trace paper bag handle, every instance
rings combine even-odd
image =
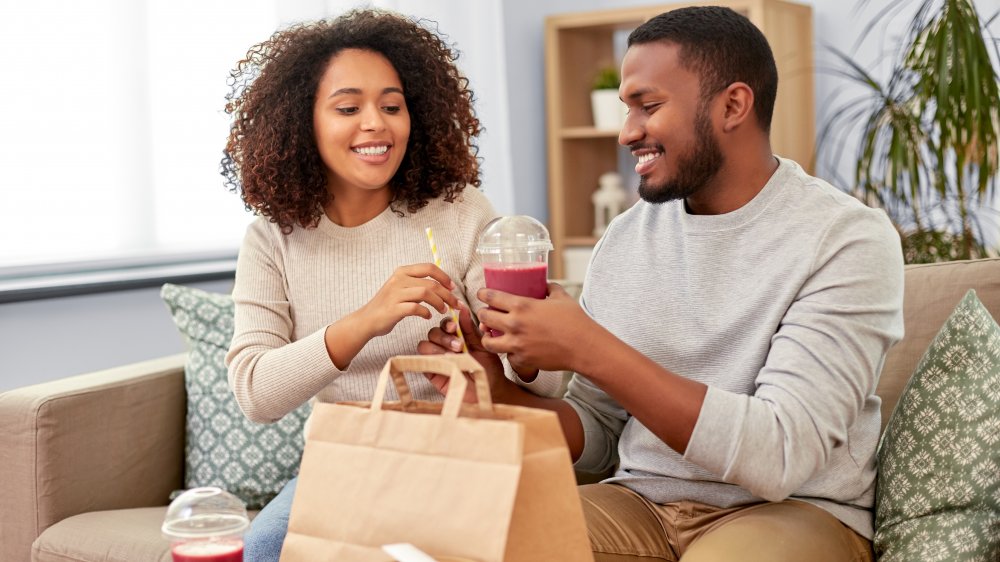
[[[454,418],[458,416],[467,387],[467,380],[462,371],[469,372],[474,381],[479,409],[484,412],[493,412],[492,400],[485,372],[482,366],[466,352],[461,354],[396,356],[389,359],[380,374],[371,407],[375,411],[381,410],[388,382],[391,378],[404,407],[413,401],[412,394],[404,375],[405,371],[418,372],[429,372],[447,375],[451,378],[442,409],[441,415]]]

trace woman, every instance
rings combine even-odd
[[[417,344],[449,307],[483,305],[471,296],[484,284],[475,249],[480,229],[495,216],[490,204],[477,188],[480,183],[474,140],[481,128],[472,108],[473,94],[453,63],[457,55],[434,33],[401,15],[362,9],[333,20],[294,26],[251,48],[235,70],[227,110],[234,118],[222,166],[227,182],[260,217],[249,226],[239,257],[235,285],[235,333],[227,358],[230,385],[243,412],[255,422],[273,422],[312,398],[328,402],[372,399],[378,373],[391,356],[416,353]],[[256,518],[246,538],[246,560],[278,560],[294,489],[294,479]],[[438,400],[441,396],[423,376],[409,379],[416,399]],[[432,227],[442,255],[443,271],[433,264],[424,230]]]

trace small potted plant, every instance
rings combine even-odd
[[[624,123],[625,107],[619,98],[618,89],[620,85],[620,78],[617,68],[608,66],[600,69],[596,75],[591,93],[591,99],[594,127],[598,129],[610,129],[619,130]]]

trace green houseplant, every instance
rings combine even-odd
[[[844,141],[860,129],[861,139],[854,160],[855,195],[871,205],[883,207],[899,229],[908,263],[980,258],[993,252],[990,227],[996,230],[996,212],[992,206],[998,174],[998,135],[1000,131],[1000,103],[997,42],[988,26],[995,14],[985,19],[978,14],[973,0],[921,0],[891,64],[888,81],[881,82],[846,53],[831,49],[843,67],[833,71],[861,87],[863,96],[841,102],[822,127],[816,153],[836,161],[843,153]],[[862,33],[865,37],[879,22],[902,9],[907,0],[896,0],[883,9]]]
[[[595,129],[619,130],[624,122],[624,105],[618,97],[618,89],[620,85],[620,78],[618,70],[614,67],[609,66],[600,68],[595,76],[591,93],[591,105]]]
[[[617,68],[610,66],[600,68],[595,77],[593,87],[594,90],[609,89],[613,89],[617,91],[620,85],[620,78]]]

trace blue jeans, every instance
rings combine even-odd
[[[275,498],[264,507],[252,521],[249,529],[244,538],[244,562],[278,562],[283,542],[287,533],[290,511],[297,482],[297,477],[289,481]]]

